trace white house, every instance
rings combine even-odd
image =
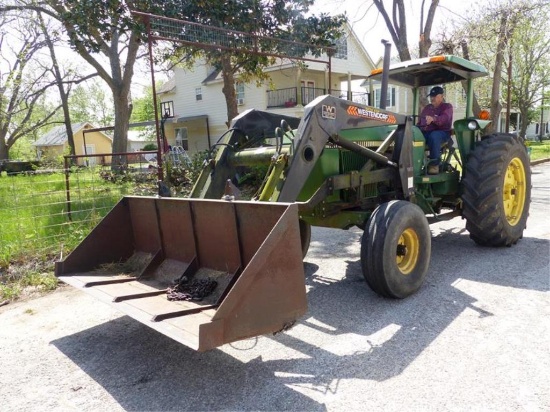
[[[350,26],[346,24],[344,28],[346,35],[338,42],[336,54],[332,57],[330,71],[324,62],[305,61],[305,66],[286,59],[278,59],[277,63],[267,69],[272,81],[263,83],[258,87],[256,82],[245,83],[237,82],[236,87],[239,112],[254,108],[254,109],[301,117],[303,111],[303,107],[318,96],[329,93],[364,103],[368,103],[368,92],[349,92],[352,81],[366,78],[374,67],[374,63]],[[160,103],[160,114],[168,112],[173,116],[165,122],[165,131],[168,143],[173,146],[180,146],[190,153],[208,149],[226,130],[227,113],[221,73],[203,62],[197,62],[191,71],[179,67],[174,71],[174,75],[157,93]]]
[[[145,131],[139,130],[128,130],[128,135],[127,150],[128,152],[141,151],[143,147],[149,144],[154,144],[156,147],[157,143],[155,138],[150,136],[152,134]]]
[[[540,139],[541,134],[543,138],[548,138],[550,135],[550,110],[544,110],[542,116],[542,120],[540,117],[528,126],[526,132],[526,138],[530,140],[536,140]],[[541,128],[541,123],[542,125],[542,131]]]

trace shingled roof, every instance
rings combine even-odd
[[[62,146],[68,141],[65,123],[61,125],[56,127],[51,130],[43,135],[32,144],[34,146]],[[80,131],[83,128],[95,128],[92,124],[88,122],[79,122],[71,125],[72,129],[73,135]]]

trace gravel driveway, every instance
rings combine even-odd
[[[241,341],[206,353],[196,353],[67,285],[50,295],[0,308],[0,409],[6,411],[32,411],[77,410],[81,411],[158,410],[276,410],[501,411],[550,411],[550,307],[549,290],[550,268],[550,162],[533,167],[533,191],[531,212],[525,237],[515,247],[498,249],[478,247],[469,238],[461,218],[432,225],[432,259],[427,281],[418,293],[402,301],[382,299],[369,290],[361,274],[359,255],[361,231],[343,231],[315,228],[306,264],[309,311],[294,328],[283,334]]]

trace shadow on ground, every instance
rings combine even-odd
[[[305,268],[309,307],[308,315],[290,332],[268,338],[304,356],[264,359],[261,354],[244,363],[220,349],[198,354],[128,317],[123,317],[57,340],[52,343],[110,393],[126,410],[326,410],[325,405],[304,394],[302,387],[325,394],[338,391],[338,385],[344,379],[384,381],[401,373],[466,309],[473,309],[482,318],[494,315],[476,304],[476,300],[453,285],[462,279],[515,288],[548,291],[548,255],[539,261],[541,248],[549,249],[549,240],[526,238],[512,248],[487,248],[476,246],[469,238],[466,231],[461,227],[436,233],[432,243],[432,262],[426,282],[418,293],[404,300],[381,299],[368,288],[363,278],[357,251],[361,233],[351,232],[342,240],[340,246],[355,245],[343,253],[346,264],[345,276],[339,278],[330,272],[332,266],[323,264],[324,259],[329,259],[335,243],[317,239],[311,259],[306,258]],[[338,339],[360,339],[362,345],[358,349],[338,353]],[[306,330],[323,337],[317,343],[307,340],[299,333]],[[516,271],[524,262],[531,269],[528,273]]]

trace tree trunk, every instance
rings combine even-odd
[[[429,51],[432,44],[431,37],[431,31],[435,14],[439,1],[440,0],[432,0],[428,13],[425,24],[423,26],[423,18],[421,19],[420,24],[419,49],[419,57],[421,58],[429,56]],[[425,0],[423,0],[422,4],[422,8],[421,12],[423,17],[424,3]]]
[[[481,108],[477,99],[477,97],[474,90],[473,97],[473,101],[472,108],[474,116],[476,116],[480,113],[481,109]],[[464,41],[461,41],[460,45],[462,49],[462,54],[465,59],[470,60],[469,49],[469,47],[467,41],[463,40]],[[464,92],[467,93],[468,91],[468,83],[467,81],[463,81],[461,82]]]
[[[529,124],[526,120],[527,118],[528,120],[528,108],[524,107],[523,106],[520,110],[521,119],[524,119],[519,123],[521,124],[519,132],[519,136],[523,137],[524,139],[526,136],[526,131]]]
[[[115,116],[112,151],[113,154],[127,152],[127,137],[129,126],[129,121],[132,110],[132,105],[128,100],[128,93],[123,90],[117,90],[113,90]],[[119,170],[127,164],[127,156],[117,156],[112,158],[112,170]]]
[[[9,148],[7,144],[6,143],[6,136],[0,136],[0,161],[3,160],[8,160],[9,158]]]
[[[221,58],[222,70],[223,83],[224,83],[222,90],[226,100],[226,105],[227,109],[228,119],[226,124],[229,129],[231,120],[238,115],[237,99],[235,87],[235,82],[233,70],[231,66],[231,58],[230,54],[223,54]]]
[[[63,108],[64,122],[66,129],[67,137],[71,156],[76,154],[74,139],[69,112],[68,97],[68,93],[66,93],[62,77],[52,39],[44,21],[41,13],[38,14],[39,23],[48,47],[52,61],[53,72],[60,96],[62,108]]]
[[[396,47],[400,60],[403,61],[411,60],[411,55],[408,44],[407,35],[406,13],[404,0],[393,0],[392,5],[392,16],[390,17],[384,5],[383,0],[373,0],[373,3],[381,14],[385,22],[389,32]],[[432,43],[431,38],[431,31],[436,10],[440,0],[431,0],[430,7],[424,23],[424,12],[425,0],[423,0],[421,6],[421,16],[419,36],[419,57],[427,57]]]
[[[382,16],[394,43],[401,61],[411,60],[410,52],[408,47],[405,9],[403,0],[393,0],[392,15],[391,20],[388,13],[386,10],[382,0],[373,0],[373,2]]]
[[[491,97],[491,118],[492,122],[487,129],[487,133],[495,133],[498,129],[498,123],[502,108],[502,104],[500,100],[500,89],[502,74],[502,70],[504,58],[504,53],[507,44],[509,33],[507,26],[508,16],[505,14],[501,16],[500,23],[500,27],[495,62],[493,81]]]
[[[127,152],[127,147],[129,123],[133,107],[131,100],[130,88],[133,75],[133,68],[136,58],[139,46],[138,37],[136,33],[132,33],[129,40],[127,50],[126,61],[124,65],[121,64],[120,57],[118,53],[111,52],[110,58],[111,66],[111,73],[110,84],[113,97],[115,116],[112,153],[122,153]],[[120,166],[124,167],[127,163],[127,156],[122,156],[117,159],[113,159],[112,170],[120,170]],[[118,38],[119,34],[113,36],[111,43],[111,51],[118,50]]]

